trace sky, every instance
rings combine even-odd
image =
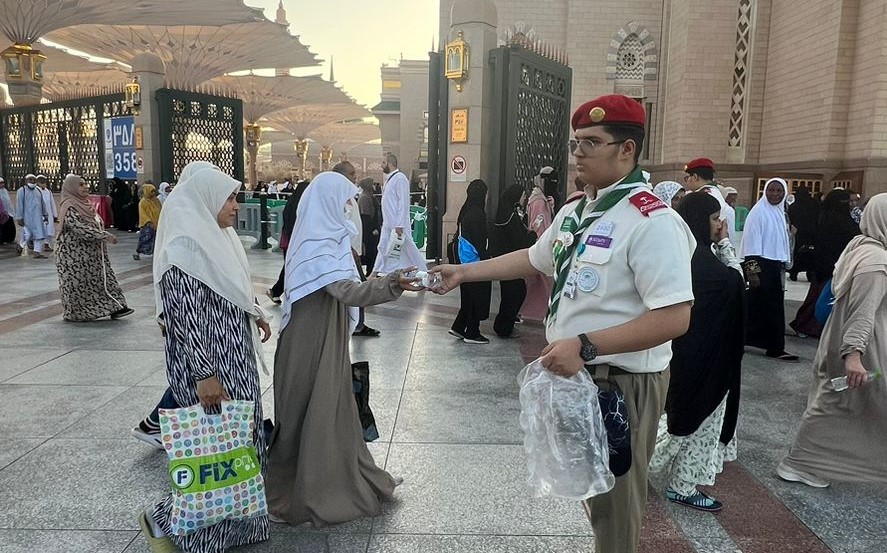
[[[302,43],[308,45],[311,51],[323,60],[322,73],[325,78],[329,78],[331,58],[334,64],[335,77],[338,84],[358,102],[370,108],[379,103],[381,88],[380,68],[383,64],[396,65],[399,58],[427,60],[432,44],[437,45],[439,29],[439,0],[301,0],[283,0],[292,34],[300,36]],[[245,4],[265,9],[265,16],[274,21],[279,0],[245,0]],[[309,74],[318,72],[319,68],[299,70],[293,74]]]

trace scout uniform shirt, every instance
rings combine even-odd
[[[546,338],[550,342],[616,326],[631,321],[648,311],[693,300],[690,260],[696,244],[689,229],[679,215],[655,197],[646,183],[640,184],[584,231],[571,259],[574,284],[571,290],[563,289],[555,318],[547,321]],[[557,278],[555,266],[555,249],[561,247],[566,234],[562,229],[565,220],[578,207],[575,202],[562,207],[549,228],[529,251],[530,262],[541,273]],[[667,368],[671,358],[671,341],[646,350],[598,357],[594,363],[611,365],[633,373],[659,372]],[[581,219],[593,211],[600,200],[620,185],[621,181],[598,192],[596,199],[587,202]]]

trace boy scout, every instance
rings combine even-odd
[[[509,280],[542,273],[555,278],[546,325],[548,345],[542,352],[542,364],[555,375],[570,376],[587,366],[599,382],[604,378],[622,388],[628,409],[631,429],[632,467],[617,480],[612,492],[587,500],[586,509],[592,524],[598,553],[631,553],[637,550],[647,491],[647,469],[655,444],[657,423],[664,408],[668,382],[668,366],[671,356],[670,341],[686,332],[689,323],[692,294],[690,259],[696,242],[679,216],[653,195],[637,162],[644,137],[645,113],[641,105],[626,96],[610,95],[587,102],[578,109],[571,120],[575,138],[569,145],[576,160],[578,176],[585,184],[585,197],[563,207],[548,230],[533,247],[490,260],[459,266],[444,265],[433,270],[443,276],[442,294],[468,281]]]
[[[738,247],[735,220],[735,209],[727,203],[721,190],[714,181],[715,169],[713,161],[707,158],[699,158],[691,161],[685,165],[684,170],[685,174],[684,179],[687,188],[692,192],[703,191],[715,197],[721,205],[720,219],[727,226],[728,236],[732,244]]]

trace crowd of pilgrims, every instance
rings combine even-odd
[[[171,495],[141,515],[140,522],[154,551],[216,552],[269,538],[269,521],[320,527],[378,514],[402,480],[377,467],[365,443],[353,394],[349,341],[352,336],[377,336],[379,332],[364,325],[362,308],[396,300],[403,292],[423,289],[401,269],[373,276],[380,235],[385,233],[377,185],[368,178],[355,185],[354,168],[346,166],[266,192],[289,194],[281,239],[286,261],[278,283],[267,293],[283,311],[274,365],[275,424],[268,425],[263,414],[258,370],[262,362],[261,343],[270,339],[269,315],[256,298],[244,249],[234,229],[241,184],[208,162],[194,162],[185,167],[176,186],[145,184],[139,195],[118,180],[110,191],[117,230],[141,232],[136,257],[152,254],[157,318],[165,338],[169,388],[155,410],[133,432],[159,444],[158,409],[199,404],[212,409],[228,398],[255,402],[254,442],[266,481],[269,516],[221,523],[184,536],[173,535],[169,526]],[[887,290],[887,193],[874,196],[865,207],[851,205],[851,193],[836,188],[819,201],[800,188],[788,208],[789,190],[785,180],[773,178],[748,214],[738,250],[731,241],[733,218],[724,219],[725,193],[711,183],[696,187],[671,181],[658,184],[652,191],[684,220],[697,244],[691,263],[694,300],[688,333],[672,342],[671,379],[650,470],[665,475],[668,499],[705,511],[718,511],[722,504],[696,487],[713,485],[725,462],[736,459],[742,361],[748,345],[779,361],[798,361],[784,349],[784,280],[806,271],[811,289],[791,326],[802,336],[821,336],[809,402],[796,438],[776,471],[782,479],[825,488],[830,479],[885,482],[882,467],[887,451],[882,434],[887,413],[883,384],[865,386],[866,370],[881,368],[887,361],[883,308]],[[88,199],[90,189],[81,177],[69,174],[62,185],[56,251],[65,321],[85,321],[131,314],[110,264],[106,245],[117,239],[105,229]],[[545,166],[529,188],[516,184],[502,189],[493,218],[485,212],[490,190],[482,180],[471,181],[457,221],[458,234],[474,246],[480,260],[528,248],[551,224],[558,208],[576,201],[584,192],[577,180],[575,193],[561,199],[554,169]],[[544,319],[552,282],[541,274],[532,278],[500,282],[501,300],[492,331],[502,338],[514,337],[517,322]],[[469,344],[487,344],[479,325],[490,316],[491,282],[461,284],[461,307],[449,333]],[[814,316],[814,306],[825,289],[833,295],[833,311],[824,324]],[[835,393],[828,381],[846,374],[853,393]],[[688,172],[685,183],[711,181],[705,168]]]

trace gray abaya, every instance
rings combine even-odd
[[[887,277],[882,273],[874,272],[854,276],[849,291],[835,305],[824,330],[814,362],[814,385],[796,437],[789,454],[783,461],[791,468],[809,472],[821,477],[837,480],[887,483],[887,384],[882,377],[859,388],[838,392],[829,389],[828,380],[845,374],[843,356],[853,351],[862,351],[862,365],[870,371],[887,368]]]
[[[290,320],[280,336],[276,353],[274,378],[275,426],[268,453],[267,500],[271,514],[292,524],[309,522],[318,527],[381,514],[382,502],[391,498],[395,487],[394,478],[376,465],[364,441],[352,387],[348,306],[365,307],[395,300],[401,295],[397,272],[386,277],[365,282],[338,281],[293,303]]]

